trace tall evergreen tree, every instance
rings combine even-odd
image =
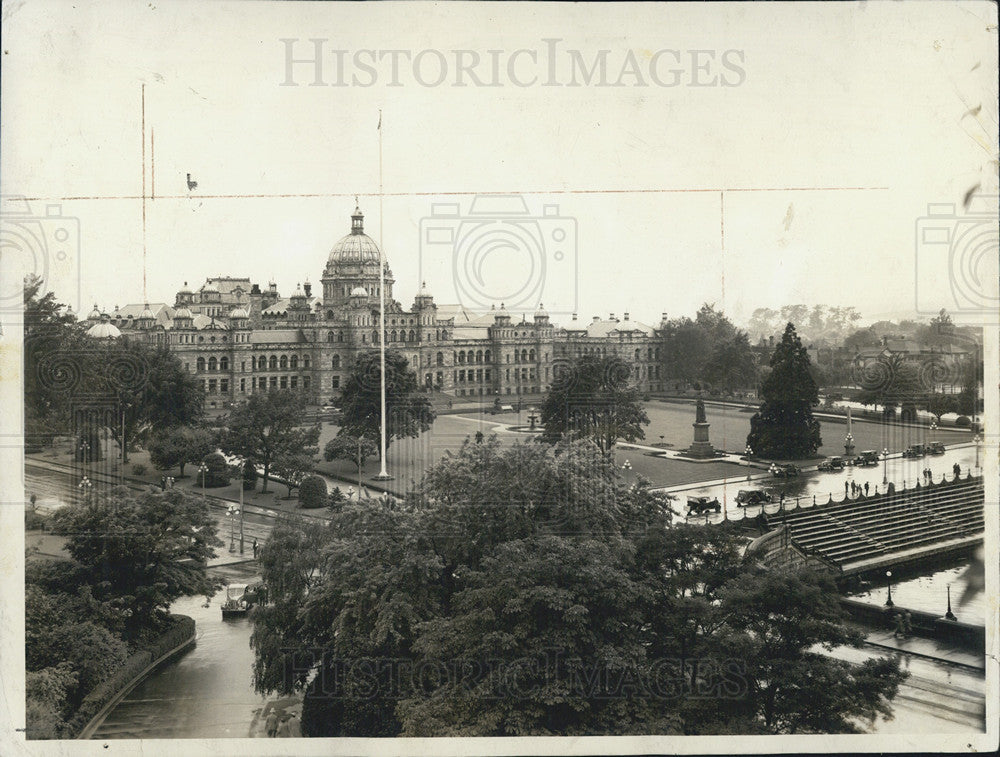
[[[810,360],[793,325],[790,321],[770,361],[771,371],[761,386],[762,404],[751,420],[751,429],[746,441],[758,457],[788,459],[803,458],[813,455],[821,444],[819,422],[812,417],[812,406],[818,402],[818,388],[810,370]]]

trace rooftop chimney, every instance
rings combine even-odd
[[[311,297],[311,284],[308,280],[303,284],[304,293],[306,297]]]
[[[575,313],[572,313],[572,317],[571,319],[572,321],[576,321],[577,319],[577,313],[573,312]]]
[[[593,317],[593,321],[596,322],[600,320],[600,317],[596,315],[594,316]]]
[[[629,321],[629,312],[626,311],[624,314],[624,319],[625,321]]]

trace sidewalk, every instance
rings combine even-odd
[[[946,663],[966,667],[985,672],[985,654],[977,654],[952,644],[937,640],[914,636],[899,638],[894,637],[893,631],[880,630],[866,633],[866,644]]]

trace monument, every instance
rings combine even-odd
[[[696,419],[693,424],[694,432],[694,439],[692,445],[687,451],[687,455],[694,458],[702,459],[715,457],[715,451],[713,446],[709,440],[709,430],[710,424],[706,421],[706,416],[704,402],[699,399],[696,405]]]
[[[847,431],[844,442],[845,456],[849,459],[853,458],[855,448],[852,430],[851,408],[848,406],[847,413]]]

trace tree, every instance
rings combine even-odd
[[[742,331],[716,344],[704,368],[704,376],[706,380],[731,392],[739,388],[749,388],[755,386],[757,371],[752,351],[746,333]]]
[[[815,454],[821,443],[819,422],[812,417],[812,406],[818,403],[818,387],[810,372],[810,360],[792,324],[788,323],[782,338],[770,361],[771,371],[761,386],[762,402],[758,411],[751,419],[751,429],[746,441],[758,457],[788,459],[804,458]]]
[[[634,441],[645,437],[641,426],[649,424],[649,419],[642,407],[638,390],[630,385],[631,367],[615,356],[603,357],[584,355],[566,367],[562,373],[554,378],[541,409],[541,421],[544,427],[543,440],[553,444],[563,438],[591,438],[604,453],[609,455],[615,443],[620,439]]]
[[[434,415],[429,399],[420,392],[416,375],[410,368],[407,358],[396,350],[387,350],[385,356],[386,378],[385,384],[386,408],[386,446],[393,440],[417,436],[431,427]],[[382,376],[379,353],[371,352],[360,355],[345,383],[340,400],[343,416],[340,433],[346,436],[381,439],[381,382]]]
[[[315,475],[309,475],[304,478],[299,489],[299,506],[303,508],[313,509],[327,506],[328,490],[325,480],[321,476]]]
[[[255,461],[262,466],[263,483],[261,491],[266,493],[272,464],[276,458],[294,453],[317,445],[320,430],[318,425],[306,428],[300,427],[300,420],[304,407],[304,399],[295,392],[281,391],[256,393],[234,407],[225,419],[225,430],[222,435],[221,446],[227,453]]]
[[[66,537],[65,548],[76,563],[78,581],[100,589],[103,597],[126,602],[131,612],[126,625],[127,638],[133,638],[143,628],[154,627],[165,619],[167,609],[177,597],[212,593],[214,583],[206,571],[207,561],[222,542],[215,536],[216,524],[202,500],[174,488],[159,492],[136,493],[119,486],[106,496],[94,495],[87,504],[73,504],[58,510],[54,517],[54,532]]]
[[[364,436],[356,436],[342,433],[327,442],[324,448],[324,457],[325,461],[346,460],[354,464],[357,468],[358,484],[360,491],[363,466],[367,459],[377,456],[379,452],[379,447],[374,441]]]
[[[182,426],[168,429],[161,433],[153,435],[147,444],[151,462],[156,469],[164,471],[177,467],[181,478],[183,478],[185,467],[189,462],[200,461],[216,449],[214,436],[210,430],[203,428]]]
[[[275,474],[283,480],[287,488],[287,497],[291,498],[292,490],[300,486],[303,480],[315,467],[315,452],[317,448],[313,447],[295,452],[282,453],[275,458],[272,464]]]
[[[198,485],[203,487],[212,488],[227,486],[230,481],[230,472],[229,465],[224,455],[214,451],[206,455],[201,462],[205,469],[202,473],[200,465],[197,480]]]

